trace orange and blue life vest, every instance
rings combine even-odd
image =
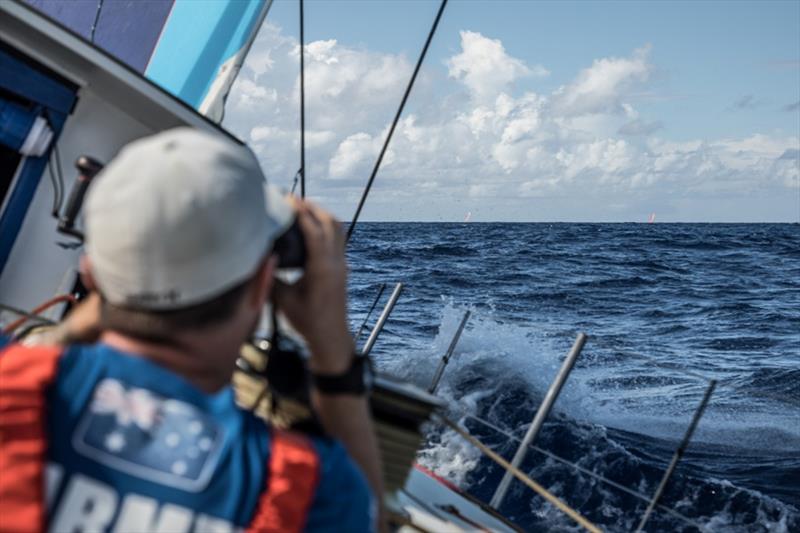
[[[364,479],[338,442],[273,430],[254,415],[237,407],[230,387],[210,396],[202,392],[181,377],[146,360],[101,344],[67,348],[10,346],[0,354],[0,532],[57,531],[253,531],[370,531],[374,523],[372,499]]]

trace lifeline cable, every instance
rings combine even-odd
[[[305,92],[304,59],[305,52],[304,47],[304,0],[299,0],[299,14],[300,36],[300,127],[301,138],[300,147],[300,182],[301,198],[305,198],[305,104]]]
[[[436,415],[440,420],[482,452],[488,457],[497,463],[561,511],[587,530],[593,533],[601,533],[601,530],[580,514],[547,490],[501,456],[489,448],[479,440],[463,429],[459,425],[443,415],[437,413]]]
[[[367,323],[367,322],[375,308],[386,287],[386,283],[381,283],[378,293],[374,300],[365,317],[354,338],[354,344],[357,344],[358,341]]]
[[[644,502],[649,504],[652,498],[627,487],[605,477],[538,446],[532,443],[529,448],[554,460],[568,466],[585,475],[602,482]],[[460,415],[468,418],[497,432],[512,441],[520,442],[523,440],[494,424],[476,416],[472,415],[461,409]],[[691,526],[696,528],[701,531],[708,531],[705,525],[683,515],[671,508],[659,503],[655,506],[660,510],[667,513]]]
[[[407,86],[399,107],[389,130],[387,136],[376,161],[366,186],[363,192],[355,213],[347,231],[346,241],[349,242],[367,197],[369,193],[393,134],[401,115],[430,44],[435,33],[443,12],[448,0],[442,0],[438,11],[414,70]]]

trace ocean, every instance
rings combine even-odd
[[[406,287],[373,352],[379,371],[405,378],[426,388],[465,310],[473,312],[437,393],[448,401],[450,416],[460,420],[476,436],[509,459],[518,443],[465,415],[484,419],[520,439],[579,331],[590,338],[535,445],[647,497],[652,495],[685,431],[711,377],[719,382],[693,439],[668,486],[661,503],[712,531],[800,531],[800,224],[361,223],[349,246],[351,322],[359,326],[381,283],[388,285],[373,321],[396,281]],[[522,469],[606,531],[635,530],[647,505],[637,497],[587,476],[539,452],[530,451]],[[431,423],[418,461],[485,502],[489,501],[504,472],[452,432]],[[579,527],[517,481],[514,482],[501,511],[526,530],[578,531]],[[655,510],[646,531],[697,531],[696,527],[662,510]]]

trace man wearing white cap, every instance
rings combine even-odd
[[[0,488],[0,531],[132,531],[207,532],[249,528],[256,531],[334,530],[367,532],[376,526],[375,495],[381,492],[378,456],[363,386],[354,374],[353,344],[346,321],[346,267],[341,226],[328,214],[308,202],[290,202],[268,188],[253,153],[225,138],[182,128],[134,142],[123,150],[95,180],[86,202],[86,256],[83,262],[85,283],[97,291],[50,338],[50,346],[12,346],[0,355]],[[242,342],[253,333],[264,303],[275,291],[282,310],[309,347],[313,402],[323,427],[344,443],[360,470],[337,441],[278,431],[236,406],[229,383]],[[273,287],[277,259],[272,245],[296,218],[304,234],[307,257],[304,279],[295,286]],[[74,343],[98,335],[93,344]]]

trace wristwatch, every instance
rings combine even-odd
[[[323,374],[311,373],[312,383],[317,390],[325,394],[337,395],[341,394],[346,395],[363,395],[371,390],[374,382],[374,371],[372,367],[372,363],[369,357],[355,354],[351,364],[347,370],[340,374]]]

